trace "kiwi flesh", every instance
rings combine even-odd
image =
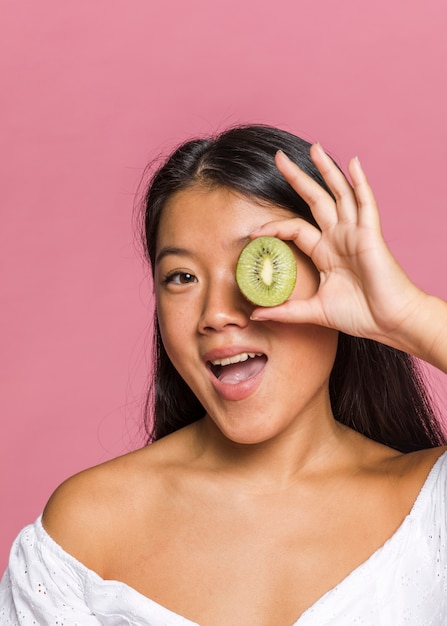
[[[266,307],[279,305],[288,299],[294,288],[296,281],[296,260],[292,251],[285,242],[275,237],[267,236],[261,236],[249,242],[243,249],[238,260],[236,270],[236,280],[241,291],[248,300],[257,306]]]

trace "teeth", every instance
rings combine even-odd
[[[217,359],[211,362],[213,366],[224,366],[248,360],[248,358],[253,358],[262,356],[262,353],[248,353],[244,352],[231,357],[227,357],[222,359]]]

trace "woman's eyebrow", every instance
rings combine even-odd
[[[161,249],[158,253],[155,260],[155,264],[158,264],[165,257],[169,255],[180,256],[193,256],[193,252],[187,249],[176,247],[166,246]]]
[[[155,265],[161,262],[163,258],[169,255],[190,257],[194,256],[194,251],[179,247],[171,246],[165,246],[157,253],[155,261]],[[250,241],[250,237],[248,235],[236,239],[230,243],[232,248],[240,249],[246,245]]]

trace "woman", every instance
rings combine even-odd
[[[263,626],[445,624],[447,619],[447,458],[442,431],[433,414],[408,352],[447,372],[447,304],[418,290],[403,273],[383,241],[374,198],[357,159],[348,164],[353,188],[322,148],[270,127],[251,126],[233,129],[216,138],[189,142],[180,147],[156,174],[147,191],[145,223],[147,249],[153,271],[157,312],[153,427],[148,434],[152,445],[81,473],[65,482],[52,496],[41,519],[23,531],[13,549],[0,594],[4,623],[75,624],[179,624]],[[276,308],[255,308],[238,290],[234,275],[238,256],[247,241],[260,235],[272,235],[290,242],[296,257],[298,278],[292,298]]]

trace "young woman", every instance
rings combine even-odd
[[[447,304],[416,289],[399,267],[383,241],[375,200],[357,158],[348,165],[353,187],[323,150],[276,128],[251,126],[232,129],[215,138],[188,142],[179,148],[153,178],[146,196],[145,226],[147,250],[153,271],[156,302],[155,371],[150,405],[154,407],[147,447],[81,473],[65,482],[52,496],[41,519],[18,535],[0,591],[0,624],[118,625],[291,626],[364,624],[370,626],[441,626],[447,623],[447,456],[442,428],[434,417],[410,353],[447,372]],[[244,244],[260,235],[273,235],[288,242],[296,257],[298,280],[290,300],[275,308],[256,308],[241,295],[235,280],[235,266]]]

